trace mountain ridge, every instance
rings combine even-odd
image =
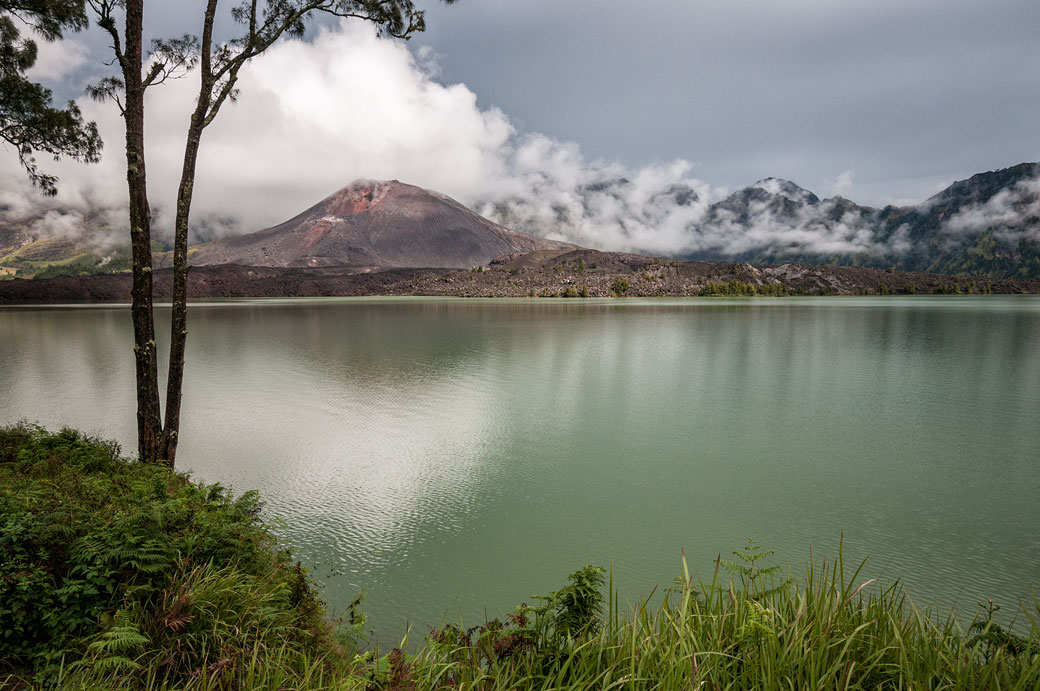
[[[680,181],[664,185],[641,199],[648,209],[682,209],[683,228],[670,230],[676,249],[647,253],[689,260],[768,264],[797,263],[854,266],[995,278],[1040,278],[1040,163],[1024,163],[960,179],[917,205],[869,207],[840,196],[824,198],[783,178],[765,178],[709,204],[692,187]],[[229,263],[283,266],[344,266],[359,272],[409,266],[469,267],[483,265],[495,257],[527,251],[577,246],[539,237],[559,230],[574,219],[541,215],[510,215],[517,208],[507,199],[477,205],[499,222],[487,219],[446,195],[396,181],[359,179],[278,225],[251,233],[192,245],[190,261],[195,266]],[[123,269],[129,264],[126,248],[86,251],[83,228],[78,237],[66,221],[60,235],[46,236],[38,231],[52,212],[11,220],[13,211],[0,208],[0,274],[92,273]],[[619,177],[581,185],[577,194],[580,205],[614,208],[616,222],[624,226],[639,209],[624,204],[625,191],[638,183]],[[86,212],[83,224],[104,226],[109,237],[122,238],[109,214]],[[640,221],[654,232],[665,232],[651,211]],[[156,245],[157,269],[169,263],[169,255]]]
[[[718,260],[770,264],[794,262],[822,265],[862,266],[947,274],[966,274],[978,277],[1040,278],[1040,163],[1023,163],[1006,168],[977,174],[958,181],[917,205],[875,207],[863,206],[839,196],[822,199],[788,181],[778,180],[771,190],[760,183],[744,188],[709,206],[693,233],[694,240],[704,240],[704,246],[676,254],[683,259],[698,261]],[[756,237],[768,236],[769,241],[754,243]]]

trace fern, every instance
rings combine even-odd
[[[0,429],[0,686],[6,688],[5,672],[47,687],[69,687],[56,681],[67,672],[81,688],[140,686],[162,678],[176,688],[203,673],[215,675],[214,660],[229,660],[220,670],[239,668],[247,661],[262,659],[265,650],[284,649],[287,660],[338,645],[310,576],[292,563],[259,517],[262,503],[255,491],[238,498],[219,485],[200,486],[166,468],[119,460],[117,447],[90,440],[68,429],[55,435],[27,425]],[[355,628],[358,639],[364,631],[362,623]]]
[[[766,638],[776,639],[778,635],[775,624],[777,614],[775,610],[768,608],[751,599],[748,603],[747,613],[737,633],[737,640],[742,643],[757,643]]]
[[[112,626],[107,630],[99,634],[87,645],[87,656],[70,664],[70,671],[86,666],[96,674],[104,676],[125,674],[144,668],[137,660],[144,655],[144,649],[151,641],[131,620],[126,610],[118,610],[114,616]]]
[[[737,557],[740,561],[719,560],[719,565],[740,579],[742,594],[749,599],[756,600],[766,599],[788,588],[793,581],[789,578],[784,578],[777,583],[777,575],[783,568],[779,565],[773,565],[764,568],[759,562],[774,554],[774,550],[764,550],[750,537],[742,551],[733,551],[732,554]]]
[[[100,676],[113,676],[120,675],[136,671],[142,669],[142,664],[123,656],[113,655],[94,660],[90,664],[94,672]],[[85,664],[86,660],[81,660],[70,665],[70,669],[74,669]]]
[[[968,645],[974,648],[983,650],[984,657],[990,661],[999,654],[1015,657],[1027,652],[1031,654],[1040,654],[1040,645],[1034,644],[1022,637],[1007,631],[993,618],[995,613],[1001,607],[990,600],[986,603],[978,603],[986,609],[985,618],[974,621],[968,629],[970,636],[967,641]]]
[[[149,643],[151,639],[141,632],[137,626],[131,622],[129,616],[125,610],[118,610],[115,616],[112,627],[98,635],[98,637],[88,645],[88,652],[96,654],[126,653]]]

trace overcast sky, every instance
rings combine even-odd
[[[206,136],[200,174],[200,213],[242,215],[242,228],[280,220],[358,177],[393,177],[442,190],[467,202],[528,194],[567,196],[575,185],[616,175],[642,180],[635,202],[670,182],[689,184],[708,200],[768,176],[787,178],[824,196],[840,193],[862,204],[882,205],[923,199],[957,178],[1040,158],[1040,3],[1035,0],[743,0],[735,2],[684,0],[461,0],[449,7],[426,1],[428,31],[407,43],[372,40],[366,28],[326,22],[302,44],[281,46],[246,69],[241,103],[225,110]],[[171,194],[193,85],[190,78],[150,92],[150,166],[157,205]],[[96,28],[43,50],[36,75],[65,97],[78,97],[86,81],[104,74],[105,38]],[[111,109],[84,104],[85,112],[100,123],[107,142],[105,175],[59,163],[66,199],[123,194],[119,124]],[[198,31],[201,0],[148,3],[147,25],[154,36]],[[1,160],[8,204],[16,186],[9,150]]]
[[[580,143],[587,158],[616,158],[631,166],[679,157],[695,163],[694,174],[715,186],[741,187],[765,176],[785,177],[817,191],[852,170],[852,192],[862,204],[930,194],[938,183],[1040,157],[1040,2],[1030,0],[742,0],[735,2],[695,0],[523,0],[463,0],[460,5],[430,8],[428,34],[413,41],[437,50],[444,82],[466,82],[482,105],[501,107],[522,129]]]

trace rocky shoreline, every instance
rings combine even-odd
[[[346,267],[286,268],[222,265],[192,267],[189,278],[189,298],[358,296],[397,295],[474,297],[674,297],[708,295],[856,295],[990,293],[1040,293],[1040,280],[991,279],[855,267],[794,264],[763,266],[717,262],[690,262],[640,255],[579,249],[571,250],[547,250],[505,256],[473,269],[390,269],[356,274]],[[129,301],[131,275],[124,273],[0,281],[0,304]],[[169,299],[173,274],[169,269],[157,269],[155,273],[155,299]]]

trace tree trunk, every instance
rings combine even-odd
[[[125,49],[122,68],[125,85],[126,148],[133,277],[131,310],[133,323],[137,392],[138,444],[141,461],[156,462],[161,458],[159,450],[162,427],[157,377],[157,366],[152,295],[152,261],[150,231],[150,211],[147,194],[144,149],[144,90],[142,79],[143,0],[126,0]]]
[[[175,229],[173,268],[173,283],[170,354],[166,396],[165,420],[160,451],[161,457],[174,465],[178,441],[187,330],[188,222],[198,153],[202,129],[202,117],[196,117],[197,110],[191,120],[178,196]]]
[[[178,194],[175,224],[170,354],[166,396],[166,417],[161,439],[160,456],[174,466],[178,443],[187,331],[187,290],[188,262],[187,258],[189,219],[199,147],[212,97],[213,84],[211,54],[212,30],[218,0],[209,0],[205,13],[201,47],[200,84],[199,96],[190,120]]]

